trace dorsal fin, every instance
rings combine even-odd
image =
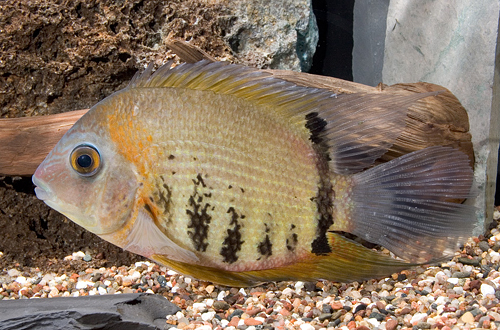
[[[338,96],[329,90],[299,86],[273,76],[269,73],[248,67],[220,62],[212,62],[204,60],[193,64],[185,63],[173,68],[169,62],[154,72],[151,64],[142,74],[134,76],[128,88],[181,88],[212,91],[216,93],[233,95],[261,105],[265,105],[294,124],[309,130],[310,138],[313,143],[321,144],[320,150],[328,152],[332,168],[335,172],[343,174],[358,172],[368,167],[378,158],[386,152],[405,127],[405,123],[407,108],[420,98],[438,94],[438,92],[404,95],[398,95],[383,93],[361,93]]]

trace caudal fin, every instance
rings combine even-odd
[[[351,232],[356,235],[370,242],[382,245],[401,258],[413,262],[428,262],[453,254],[459,244],[471,235],[475,220],[475,209],[471,206],[450,202],[453,200],[471,197],[471,188],[473,180],[473,173],[466,155],[450,147],[431,147],[408,154],[355,175],[352,195],[353,205],[351,217],[352,223]]]

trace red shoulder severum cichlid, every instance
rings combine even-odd
[[[473,230],[474,208],[448,201],[469,196],[473,178],[468,158],[462,152],[446,147],[430,147],[371,168],[373,162],[387,151],[404,128],[407,108],[420,98],[432,96],[437,93],[401,95],[379,93],[338,95],[326,90],[298,86],[251,68],[223,63],[201,62],[172,67],[165,65],[152,74],[152,65],[132,80],[128,87],[100,101],[70,129],[38,168],[33,177],[37,196],[48,205],[109,242],[194,277],[232,286],[247,286],[267,281],[323,279],[349,281],[385,276],[418,263],[425,263],[448,256]],[[384,246],[402,259],[395,259],[365,247],[345,237],[342,233],[351,233],[367,241]]]

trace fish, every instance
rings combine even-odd
[[[347,282],[383,277],[414,266],[448,258],[471,233],[474,225],[474,208],[454,201],[472,197],[473,171],[465,154],[451,147],[435,146],[412,152],[382,164],[374,164],[388,150],[404,129],[407,108],[422,98],[436,96],[439,92],[404,95],[384,93],[359,93],[338,95],[328,90],[301,86],[275,77],[263,71],[235,64],[202,60],[173,67],[170,62],[155,70],[152,65],[135,75],[127,87],[107,97],[92,107],[62,138],[32,175],[37,197],[76,223],[114,245],[143,256],[183,274],[222,285],[244,287],[272,281],[295,280],[307,281],[324,280]],[[379,245],[392,253],[384,253],[369,247],[367,243]]]

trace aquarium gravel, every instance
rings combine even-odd
[[[461,251],[457,251],[454,259],[437,267],[421,267],[395,274],[387,278],[362,282],[340,283],[326,281],[308,282],[279,282],[243,289],[220,286],[187,277],[148,261],[137,262],[128,266],[113,266],[109,268],[84,268],[58,273],[43,273],[38,269],[13,267],[0,272],[0,299],[27,299],[144,292],[162,295],[180,307],[181,311],[168,317],[165,321],[172,329],[297,329],[305,330],[324,329],[362,330],[369,329],[442,329],[496,329],[500,327],[500,224],[500,207],[494,213],[496,227],[492,228],[486,235],[469,239]],[[61,261],[68,264],[76,260],[89,261],[93,256],[80,252],[76,252]]]

